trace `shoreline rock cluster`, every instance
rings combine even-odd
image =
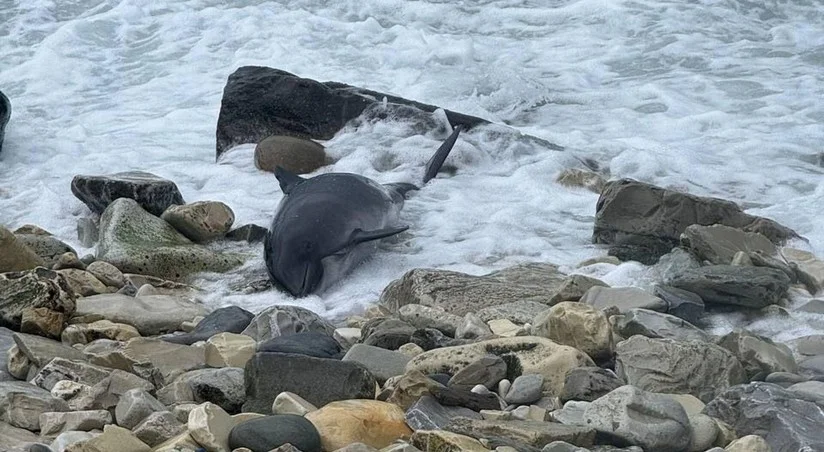
[[[299,306],[272,306],[254,314],[234,305],[210,311],[198,302],[198,290],[185,284],[186,276],[204,271],[223,272],[240,264],[244,256],[214,249],[211,241],[259,239],[261,231],[249,226],[234,229],[231,209],[220,202],[185,204],[174,183],[145,172],[75,177],[71,191],[101,217],[79,222],[78,236],[97,246],[96,255],[80,257],[67,245],[35,225],[0,232],[0,444],[3,450],[41,452],[258,452],[476,451],[527,452],[753,452],[824,449],[824,335],[807,336],[783,345],[743,328],[714,337],[705,322],[709,313],[726,312],[756,320],[771,315],[792,316],[788,299],[800,294],[813,300],[795,310],[809,316],[824,316],[824,301],[813,298],[824,285],[824,263],[808,252],[786,246],[797,234],[774,221],[748,215],[732,202],[688,195],[631,180],[604,181],[595,173],[572,169],[559,176],[559,183],[600,192],[592,241],[609,246],[609,255],[583,262],[569,275],[551,263],[525,263],[480,276],[433,269],[413,269],[387,286],[372,308],[337,325]],[[657,277],[653,288],[613,287],[587,274],[587,269],[630,260],[646,263]],[[351,95],[349,86],[309,83],[286,73],[288,84],[333,95]],[[252,129],[236,126],[240,137]]]

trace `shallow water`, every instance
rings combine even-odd
[[[253,145],[239,146],[215,164],[215,128],[223,87],[229,74],[242,65],[267,65],[313,79],[344,82],[480,116],[564,146],[568,150],[557,152],[489,141],[476,132],[462,136],[450,161],[458,172],[436,179],[409,200],[401,217],[411,230],[385,245],[374,258],[325,295],[297,301],[274,291],[245,296],[231,289],[232,281],[201,280],[213,305],[233,303],[255,311],[276,303],[299,303],[330,317],[358,311],[376,300],[385,285],[413,267],[434,267],[480,274],[523,261],[550,261],[570,269],[581,260],[606,253],[589,243],[597,194],[561,186],[553,181],[564,168],[580,166],[577,156],[595,159],[615,177],[629,177],[702,195],[718,196],[743,204],[750,213],[775,219],[809,238],[809,248],[824,257],[824,228],[819,227],[824,190],[820,152],[824,152],[824,12],[817,1],[790,2],[603,0],[560,1],[496,0],[466,2],[388,0],[300,1],[2,0],[0,8],[0,88],[11,98],[14,110],[0,162],[0,221],[10,227],[37,223],[85,253],[76,239],[76,221],[89,212],[69,191],[72,176],[142,169],[176,181],[186,201],[219,200],[231,205],[239,223],[268,224],[281,195],[273,176],[253,168]],[[443,135],[413,133],[406,124],[387,122],[346,130],[324,144],[337,163],[320,171],[351,171],[385,182],[416,182]],[[598,270],[607,282],[617,285],[644,285],[649,269],[632,263]],[[262,273],[261,251],[242,271]],[[773,321],[763,329],[774,334],[787,329]]]

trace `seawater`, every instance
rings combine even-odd
[[[349,1],[85,0],[0,0],[0,88],[13,100],[13,114],[0,160],[0,222],[12,228],[28,223],[40,225],[86,254],[76,238],[76,221],[90,213],[69,191],[72,176],[142,169],[176,181],[186,201],[219,200],[231,206],[239,223],[267,226],[281,195],[273,175],[254,169],[252,144],[239,146],[215,163],[215,129],[223,87],[229,74],[242,65],[267,65],[320,81],[333,80],[409,98],[485,118],[563,146],[563,153],[491,140],[476,132],[463,135],[449,161],[458,171],[435,180],[408,200],[402,218],[410,232],[382,245],[375,257],[323,296],[296,300],[272,290],[249,295],[234,289],[244,273],[263,274],[260,249],[241,271],[228,277],[207,276],[196,282],[208,290],[207,302],[215,306],[234,304],[255,311],[276,303],[300,304],[332,318],[361,310],[375,302],[384,286],[411,268],[428,267],[482,274],[521,262],[552,262],[571,272],[580,260],[607,253],[589,242],[597,195],[582,189],[565,188],[553,181],[564,168],[580,166],[580,158],[592,158],[614,178],[628,177],[700,195],[722,197],[793,228],[809,240],[805,246],[824,258],[822,159],[824,133],[824,12],[819,1],[500,0],[468,1],[356,0]],[[351,171],[384,182],[417,182],[424,163],[445,136],[434,131],[420,134],[404,123],[388,121],[348,128],[324,144],[336,163],[318,172]],[[612,285],[647,285],[651,279],[649,268],[632,263],[599,267],[596,274]],[[755,326],[759,331],[785,339],[822,328],[797,317],[791,327],[773,318]],[[739,323],[730,316],[720,329]]]

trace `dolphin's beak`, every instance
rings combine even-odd
[[[282,286],[295,297],[299,298],[307,296],[311,294],[317,289],[322,273],[322,268],[318,269],[316,264],[309,262],[303,267],[282,276],[279,281]]]

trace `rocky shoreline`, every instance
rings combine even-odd
[[[261,228],[250,224],[234,228],[232,208],[220,202],[185,203],[174,182],[139,172],[75,177],[70,190],[97,215],[80,221],[77,236],[86,247],[96,244],[96,255],[79,257],[71,247],[35,225],[0,232],[0,450],[48,452],[249,451],[382,451],[705,452],[819,451],[824,443],[824,335],[805,336],[785,345],[740,328],[716,337],[706,324],[710,313],[744,314],[753,323],[764,317],[800,314],[824,318],[824,301],[814,298],[824,283],[824,263],[811,253],[788,246],[798,234],[772,220],[749,215],[731,201],[698,197],[631,180],[606,181],[594,172],[574,168],[558,176],[559,185],[599,192],[592,242],[603,244],[609,254],[583,263],[567,274],[551,263],[524,263],[482,276],[432,269],[414,269],[388,285],[370,310],[335,324],[302,307],[274,305],[255,315],[235,305],[210,311],[198,301],[202,294],[186,282],[189,276],[206,271],[221,273],[236,267],[260,248]],[[653,288],[611,287],[588,270],[631,260],[648,265],[656,280]],[[346,86],[310,84],[313,88],[352,95]],[[290,150],[276,147],[258,152],[284,152],[273,159],[288,164]],[[229,239],[246,245],[238,251],[214,246]],[[301,147],[303,138],[275,141]],[[802,307],[788,300],[809,299]]]

